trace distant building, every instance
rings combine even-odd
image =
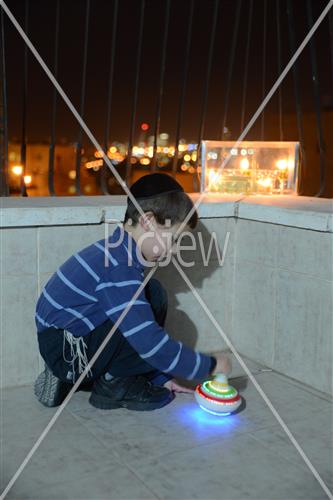
[[[49,157],[49,145],[41,143],[28,143],[26,149],[26,165],[24,171],[24,178],[27,191],[30,196],[49,196],[48,179]],[[54,159],[54,185],[55,193],[60,196],[75,195],[75,183],[76,173],[75,169],[76,153],[75,143],[67,145],[56,145]],[[8,151],[9,169],[9,184],[11,194],[19,194],[23,172],[23,166],[21,163],[21,144],[15,143],[9,143]],[[99,194],[99,190],[97,184],[97,177],[92,172],[85,168],[81,168],[81,185],[83,194]],[[81,164],[85,162],[84,156]]]

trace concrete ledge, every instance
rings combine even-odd
[[[198,209],[200,219],[231,217],[326,232],[333,233],[333,200],[308,197],[292,196],[223,196],[216,194],[204,195]],[[75,197],[1,198],[1,227],[26,227],[64,225],[99,224],[110,219],[122,220],[126,204],[126,195],[117,195],[113,196]],[[199,201],[200,193],[191,193],[192,201]]]
[[[45,226],[66,225],[99,224],[107,219],[113,218],[121,220],[124,214],[124,210],[126,203],[126,196],[117,196],[69,197],[8,198],[1,199],[1,227]]]
[[[275,224],[327,232],[333,232],[333,202],[329,199],[321,199],[310,197],[303,197],[291,196],[285,197],[275,196],[245,197],[239,204],[238,218],[243,219],[247,219]]]
[[[239,352],[262,364],[325,393],[331,393],[332,369],[332,310],[333,306],[332,229],[332,200],[300,197],[250,197],[206,195],[199,207],[201,243],[184,261],[192,260],[197,264],[184,270],[193,286]],[[43,287],[59,266],[75,252],[110,234],[112,227],[102,223],[112,219],[123,220],[126,196],[103,197],[44,198],[2,198],[1,222],[4,227],[0,232],[0,238],[2,263],[0,316],[2,320],[2,349],[0,355],[3,376],[0,385],[9,386],[32,383],[43,367],[43,362],[38,352],[34,314],[36,303]],[[165,330],[189,346],[205,352],[217,351],[224,347],[220,334],[211,324],[203,310],[199,307],[186,282],[172,265],[157,269],[157,276],[168,291],[170,309]],[[228,235],[228,244],[225,261],[221,264],[214,249],[208,263],[203,264],[214,232],[221,256]],[[194,201],[198,201],[200,194],[191,194]]]

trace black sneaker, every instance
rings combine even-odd
[[[50,407],[54,407],[59,406],[63,402],[67,395],[70,391],[72,385],[64,382],[57,378],[49,369],[45,364],[45,369],[37,378],[34,385],[34,392],[39,402],[45,406]]]
[[[102,375],[95,383],[89,401],[92,406],[101,409],[106,409],[126,408],[130,410],[141,411],[148,411],[160,408],[171,402],[174,397],[172,392],[166,388],[151,384],[144,376],[131,376],[122,378],[116,377],[108,381]]]

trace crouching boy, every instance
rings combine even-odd
[[[224,353],[213,357],[193,350],[182,343],[172,339],[164,329],[167,310],[167,293],[157,279],[151,277],[133,302],[133,297],[145,280],[145,269],[166,258],[174,251],[179,228],[193,207],[193,203],[178,182],[168,175],[159,173],[144,176],[132,185],[131,192],[142,209],[142,216],[129,197],[124,222],[119,224],[110,237],[99,241],[79,251],[67,260],[48,281],[38,300],[36,308],[36,320],[39,350],[45,362],[45,369],[35,381],[35,393],[39,401],[46,406],[57,406],[63,401],[126,308],[130,307],[93,364],[89,368],[83,382],[90,385],[91,393],[89,401],[96,408],[105,409],[126,408],[132,410],[152,410],[168,404],[173,398],[173,392],[185,390],[172,379],[177,376],[189,380],[202,380],[218,372],[229,373],[231,366],[228,358]],[[195,228],[197,221],[197,214],[195,210],[184,229],[189,230]]]

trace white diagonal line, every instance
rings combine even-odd
[[[0,0],[0,5],[7,15],[45,72],[48,77],[59,93],[74,116],[97,150],[103,151],[103,159],[130,199],[140,214],[145,215],[142,209],[115,168],[105,152],[88,127],[46,64],[24,31],[3,0]],[[0,500],[2,500],[11,488],[43,440],[70,399],[88,371],[104,348],[107,342],[113,333],[115,329],[121,322],[131,307],[134,299],[132,299],[128,307],[126,308],[116,324],[112,329],[90,362],[88,366],[75,384],[63,403],[50,422],[9,483],[4,491],[1,495]],[[139,294],[146,283],[158,268],[154,267],[138,290],[136,294]],[[165,243],[157,233],[157,238],[164,247]],[[148,219],[149,228],[153,227]]]
[[[94,136],[73,105],[70,100],[53,75],[42,58],[29,39],[3,0],[0,0],[0,5],[3,9],[47,75],[89,138],[96,148],[103,151],[103,158],[106,163],[137,209],[140,214],[144,216],[144,212],[113,165]],[[131,307],[135,299],[140,293],[149,279],[155,272],[158,267],[154,267],[143,282],[130,302],[91,360],[89,364],[79,378],[54,416],[20,466],[1,495],[0,500],[4,498],[15,482],[49,431],[64,408],[71,398],[77,388],[104,348],[111,336]],[[166,245],[157,232],[156,237],[164,247]],[[148,219],[149,226],[153,229],[153,226]]]
[[[48,67],[43,59],[14,16],[9,9],[4,0],[0,0],[0,5],[6,13],[9,18],[40,65],[72,113],[90,140],[97,150],[102,151],[103,155],[103,159],[121,186],[140,214],[140,215],[144,216],[144,212],[129,189],[126,183],[119,174],[104,150],[95,137],[61,86]],[[157,232],[156,237],[165,250],[165,243]],[[154,229],[151,221],[148,219],[148,224],[151,230]],[[127,154],[132,154],[129,150]]]
[[[126,183],[119,174],[113,165],[111,161],[89,128],[84,121],[71,101],[38,52],[4,1],[5,0],[0,0],[0,5],[7,15],[42,68],[76,119],[96,149],[103,152],[103,159],[134,205],[140,214],[144,216],[144,212],[129,189]],[[127,154],[132,154],[129,150]]]
[[[245,137],[272,97],[296,61],[326,16],[333,5],[333,0],[330,0],[299,46],[298,48],[287,64],[282,72],[275,82],[266,96],[234,144],[232,148],[237,148],[239,144]],[[175,237],[181,233],[192,215],[201,203],[206,193],[203,191],[188,214],[176,233]],[[231,156],[229,155],[224,160],[220,168],[223,169],[228,163]],[[198,152],[199,150],[199,143],[198,145]]]
[[[143,211],[127,187],[126,183],[122,179],[114,168],[111,162],[103,150],[62,89],[24,32],[19,24],[11,13],[3,0],[0,0],[0,4],[36,58],[43,68],[47,75],[55,86],[76,118],[79,122],[81,126],[96,148],[103,151],[103,158],[106,163],[124,189],[127,194],[141,215],[143,215]],[[324,18],[333,4],[333,0],[330,0],[320,16],[309,32],[309,33],[295,53],[273,87],[264,100],[235,144],[236,146],[240,142],[247,133],[270,99],[284,78]],[[177,234],[180,233],[183,228],[201,202],[204,196],[204,192],[199,198],[181,225]],[[223,166],[229,161],[228,157]]]
[[[185,273],[175,258],[172,258],[173,264],[181,275],[202,307],[211,321],[238,361],[259,393],[290,440],[322,488],[330,499],[333,500],[333,495],[299,444],[273,405],[268,397],[252,374],[243,360],[209,309],[206,304],[198,293]]]
[[[333,500],[333,495],[296,440],[272,404],[251,373],[222,329],[217,322],[212,314],[179,265],[173,257],[172,262],[192,291],[192,292],[231,350],[247,374],[281,426],[321,486],[330,499]],[[247,125],[233,146],[235,149],[247,134],[253,125],[292,67],[326,16],[333,5],[333,0],[330,0],[294,54],[289,61],[284,69]],[[202,192],[176,233],[175,238],[181,233],[192,215],[197,209],[205,196],[205,192]],[[223,162],[221,168],[223,169],[230,159],[230,154]]]
[[[3,500],[14,484],[42,442],[49,432],[79,386],[101,353],[113,334],[127,314],[136,299],[144,288],[151,277],[156,271],[157,267],[154,267],[147,275],[145,279],[135,293],[129,303],[113,326],[112,328],[99,347],[84,370],[79,377],[62,403],[57,409],[55,413],[43,431],[40,436],[15,473],[2,493],[1,492],[0,500]]]
[[[194,295],[235,356],[266,403],[296,449],[329,498],[333,500],[333,496],[323,480],[306,455],[266,395],[259,385],[234,347],[215,319],[209,309],[191,283],[177,262],[173,257],[172,262],[192,291]],[[333,5],[333,0],[330,0],[294,54],[291,58],[288,63],[247,125],[238,138],[233,147],[236,148],[252,127],[256,120],[260,115],[269,101],[276,91],[310,40]],[[175,238],[181,233],[192,215],[197,209],[205,196],[205,192],[202,192],[176,233]],[[221,168],[223,169],[230,159],[230,154],[222,163]]]
[[[240,356],[212,314],[179,265],[173,257],[172,262],[192,291],[192,292],[208,316],[239,362],[279,423],[296,449],[299,453],[314,476],[330,499],[333,499],[333,495],[296,440],[256,380],[253,376]],[[290,60],[247,125],[233,146],[235,149],[252,127],[258,117],[261,113],[292,67],[333,5],[333,0],[330,0]],[[201,203],[206,193],[202,192],[176,233],[175,238],[181,233],[192,215]],[[221,168],[223,168],[230,161],[230,154],[223,162]]]

